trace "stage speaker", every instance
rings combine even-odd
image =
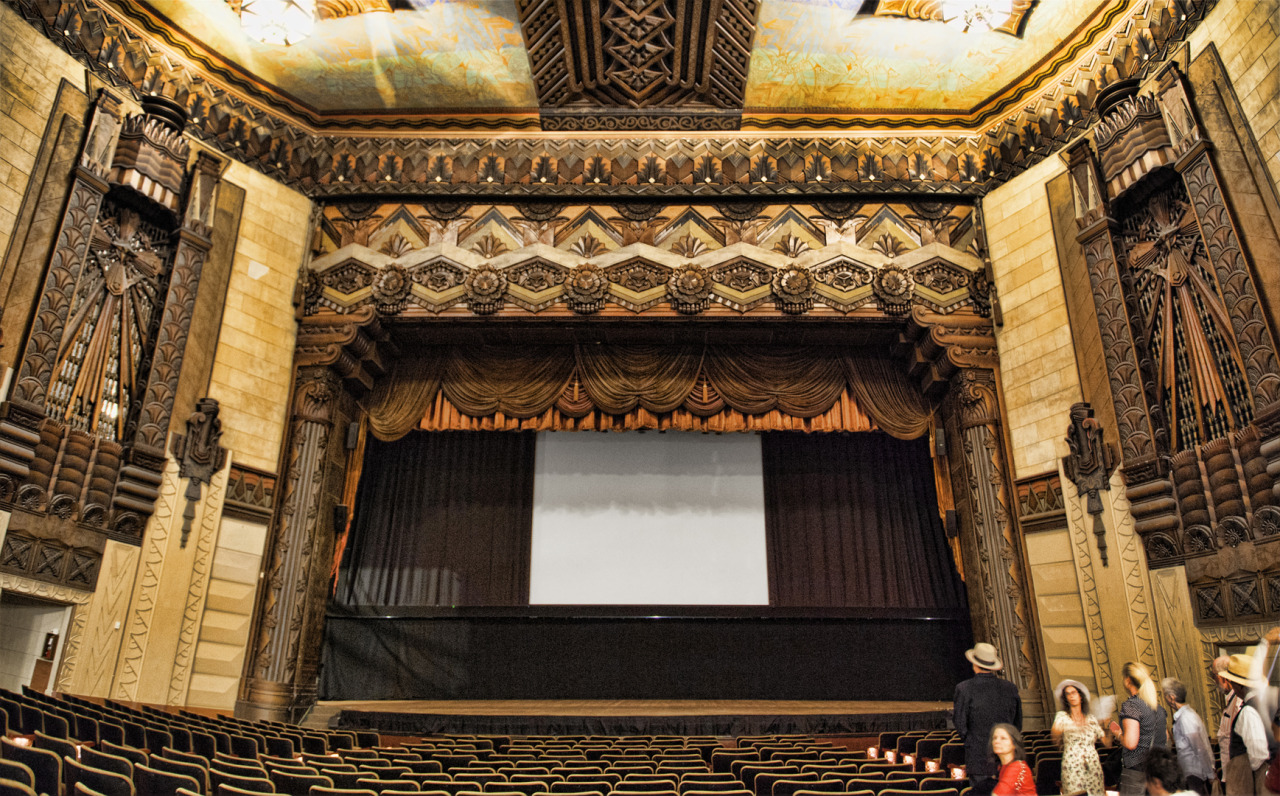
[[[948,538],[954,538],[958,536],[959,532],[957,515],[955,509],[949,509],[945,511],[944,522],[945,531]]]
[[[346,434],[345,445],[345,449],[349,451],[355,450],[358,444],[359,432],[359,422],[351,422],[348,426]]]
[[[943,427],[939,426],[934,431],[935,456],[941,457],[945,457],[947,454],[945,431]]]

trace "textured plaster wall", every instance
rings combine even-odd
[[[1260,150],[1273,184],[1280,193],[1280,0],[1238,0],[1231,2],[1225,1],[1218,3],[1208,16],[1197,28],[1190,40],[1192,56],[1197,55],[1211,43],[1216,46]]]
[[[220,401],[224,434],[221,444],[231,451],[236,463],[275,472],[285,425],[296,327],[292,296],[310,229],[311,202],[306,197],[239,163],[232,163],[222,179],[244,188],[246,195],[208,395]]]
[[[19,209],[36,159],[61,79],[65,78],[79,87],[85,85],[84,69],[76,61],[59,49],[6,5],[0,5],[0,144],[0,256],[8,249]]]
[[[990,193],[982,202],[989,247],[1005,325],[997,330],[1007,422],[1016,477],[1020,478],[1057,470],[1057,459],[1064,454],[1069,406],[1082,398],[1059,268],[1045,183],[1064,170],[1058,158],[1050,158]]]

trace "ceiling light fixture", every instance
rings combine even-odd
[[[242,0],[240,8],[241,26],[246,35],[265,44],[289,46],[299,42],[311,35],[316,19],[316,0]]]
[[[960,27],[967,33],[972,27],[983,31],[996,29],[1006,24],[1013,12],[1012,0],[943,0],[942,5],[943,16],[946,23]]]

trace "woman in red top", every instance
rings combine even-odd
[[[1000,765],[999,779],[993,791],[993,796],[1036,796],[1036,788],[1031,770],[1025,761],[1025,750],[1020,732],[1011,724],[998,724],[993,727],[990,742],[991,748]]]

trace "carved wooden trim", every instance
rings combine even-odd
[[[278,478],[276,474],[232,462],[228,475],[223,515],[255,522],[266,523],[270,521],[275,505]]]
[[[1057,472],[1052,472],[1018,479],[1015,483],[1015,493],[1017,497],[1017,513],[1019,524],[1023,532],[1027,534],[1051,530],[1058,530],[1066,526],[1066,505],[1064,501],[1060,477]]]
[[[101,566],[101,553],[93,549],[69,545],[59,540],[31,535],[10,527],[0,543],[0,571],[6,571],[15,575],[63,587],[94,591]]]
[[[1210,259],[1213,264],[1245,367],[1245,371],[1255,403],[1256,410],[1280,401],[1280,365],[1277,360],[1275,343],[1258,298],[1249,266],[1244,255],[1216,174],[1206,151],[1202,151],[1190,161],[1180,166]]]
[[[327,574],[328,561],[316,561],[317,535],[328,529],[319,504],[325,476],[325,460],[332,433],[332,420],[342,387],[338,375],[326,367],[310,366],[299,368],[295,383],[292,419],[289,431],[286,473],[280,511],[274,523],[267,551],[266,585],[258,612],[258,631],[246,659],[246,698],[251,703],[271,705],[283,698],[288,704],[277,706],[291,711],[293,698],[286,696],[310,685],[299,681],[299,667],[312,568],[323,565]]]

